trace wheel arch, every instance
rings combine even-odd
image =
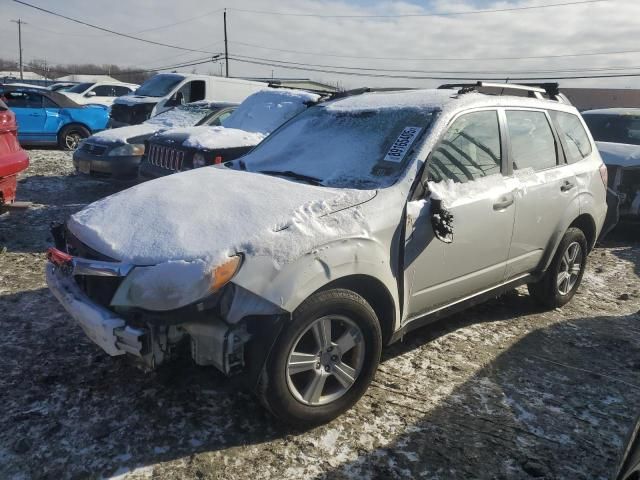
[[[593,248],[597,239],[596,235],[597,234],[595,221],[591,215],[587,213],[583,213],[576,218],[569,226],[570,229],[574,227],[580,229],[586,237],[589,253]]]
[[[396,312],[395,303],[393,297],[385,285],[379,280],[368,275],[360,274],[353,274],[333,280],[316,291],[322,291],[339,288],[350,290],[364,298],[371,306],[376,314],[381,328],[383,342],[383,346],[389,343],[393,335],[396,322]]]
[[[74,120],[67,123],[61,125],[59,129],[57,134],[58,138],[60,138],[63,132],[67,129],[71,127],[81,127],[85,129],[91,134],[92,130],[87,124],[77,121]]]

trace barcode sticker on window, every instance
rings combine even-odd
[[[417,137],[422,128],[409,126],[404,128],[402,132],[390,148],[383,160],[389,162],[398,163],[402,162],[406,154]]]

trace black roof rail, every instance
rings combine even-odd
[[[546,94],[551,99],[563,103],[570,103],[565,95],[560,92],[559,84],[555,82],[551,83],[533,83],[521,84],[499,83],[480,81],[473,83],[444,84],[438,87],[440,89],[452,89],[459,88],[459,95],[473,91],[477,91],[482,88],[491,88],[500,90],[500,96],[505,90],[516,91],[522,91],[527,92],[532,96],[539,99],[544,99]]]

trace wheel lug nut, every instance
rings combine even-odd
[[[331,346],[327,348],[327,352],[331,352],[333,349],[333,347]]]
[[[325,371],[328,372],[330,371],[330,366],[328,365],[325,366]]]
[[[320,369],[321,365],[319,362],[317,363],[316,363],[315,367],[316,369]]]
[[[331,358],[331,360],[335,362],[337,359],[338,358],[337,355],[332,355]]]

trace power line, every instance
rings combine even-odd
[[[420,17],[453,16],[494,13],[540,9],[570,6],[595,3],[605,2],[610,0],[581,0],[577,1],[563,2],[550,4],[515,7],[511,7],[492,9],[446,12],[436,12],[421,14],[398,14],[376,15],[349,15],[327,14],[300,13],[292,12],[278,12],[246,9],[234,8],[227,8],[232,11],[265,15],[304,17],[335,18],[397,18]]]
[[[551,55],[529,56],[497,57],[424,57],[420,58],[398,57],[365,56],[361,55],[345,55],[321,52],[314,52],[295,50],[266,47],[262,45],[253,44],[239,41],[235,41],[234,44],[267,50],[306,55],[353,59],[382,60],[413,61],[472,61],[495,60],[510,60],[539,59],[560,58],[589,56],[612,55],[635,53],[640,53],[640,50],[626,50],[618,51],[596,52],[567,53]]]
[[[214,52],[192,49],[175,45],[155,41],[142,38],[116,31],[80,20],[61,14],[46,9],[35,5],[30,4],[21,0],[13,0],[14,2],[37,10],[46,13],[86,26],[116,35],[135,40],[155,45],[186,51],[213,54]]]
[[[587,79],[610,78],[635,77],[640,77],[640,72],[632,72],[616,74],[588,75],[564,76],[540,76],[512,77],[509,75],[478,78],[479,77],[442,76],[436,75],[424,76],[394,75],[383,73],[348,72],[344,71],[327,69],[322,69],[311,67],[303,67],[292,65],[284,65],[276,63],[272,61],[261,61],[249,60],[237,57],[231,56],[231,59],[244,63],[295,70],[309,71],[323,73],[328,73],[349,76],[367,77],[376,78],[386,78],[410,80],[448,80],[471,81],[481,80],[484,81],[500,81],[504,80],[515,81],[550,80]]]
[[[322,68],[343,69],[361,71],[386,72],[407,73],[438,74],[493,74],[497,73],[510,75],[515,74],[546,73],[573,72],[604,71],[625,70],[640,69],[640,66],[621,66],[599,67],[568,68],[539,70],[495,71],[495,69],[491,70],[475,70],[471,71],[467,70],[424,70],[402,69],[368,68],[370,67],[346,66],[303,63],[284,60],[268,59],[243,55],[236,55],[236,57],[246,59],[267,62],[276,62],[280,64],[284,64],[300,66],[306,66]]]
[[[132,33],[138,34],[141,33],[167,28],[186,23],[199,19],[203,17],[209,16],[224,10],[224,8],[219,8],[208,12],[204,12],[196,16],[192,17],[179,21],[159,26],[149,28],[137,31]]]

